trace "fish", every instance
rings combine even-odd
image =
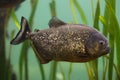
[[[65,23],[65,22],[61,20],[56,17],[52,17],[49,22],[48,24],[50,28],[42,30],[36,29],[33,33],[30,29],[30,27],[26,19],[22,15],[21,22],[21,26],[20,30],[15,37],[15,38],[12,39],[10,43],[13,45],[16,45],[21,43],[25,41],[26,40],[30,40],[31,44],[33,45],[33,49],[35,52],[41,63],[41,64],[45,64],[53,60],[56,61],[77,62],[75,63],[84,62],[89,62],[89,61],[97,59],[99,57],[109,53],[110,52],[110,48],[108,42],[108,41],[104,35],[103,35],[98,31],[96,29],[86,25],[82,24],[73,24]]]

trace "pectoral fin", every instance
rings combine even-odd
[[[55,17],[51,17],[53,18],[49,21],[49,27],[52,28],[52,27],[56,28],[66,24],[66,23],[62,21]]]

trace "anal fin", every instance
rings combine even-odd
[[[51,59],[47,59],[43,57],[40,51],[37,47],[37,45],[36,47],[33,43],[32,48],[33,46],[34,51],[38,58],[41,64],[45,64],[49,62],[50,60],[51,62]]]

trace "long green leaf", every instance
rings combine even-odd
[[[9,46],[9,50],[8,53],[9,51],[7,62],[8,71],[7,76],[8,74],[8,80],[11,80],[11,77],[13,73],[11,65],[11,54],[12,50],[11,52],[12,48],[12,45]],[[13,38],[15,31],[16,30],[12,30],[10,38],[10,40],[13,39]]]
[[[23,65],[25,62],[25,54],[27,54],[29,46],[28,48],[28,43],[29,42],[25,41],[22,46],[20,54],[19,63],[19,70],[20,74],[19,72],[20,76],[20,80],[22,80],[23,72],[23,66],[25,65]]]
[[[104,67],[103,76],[103,80],[106,80],[106,76],[108,65],[108,61],[106,59],[106,63]]]
[[[73,16],[75,23],[78,23],[77,15],[76,15],[73,3],[73,0],[70,0],[70,5]]]
[[[90,68],[88,63],[85,64],[88,74],[89,78],[89,80],[94,80],[94,78],[92,77],[94,77],[92,72],[91,68]]]
[[[56,76],[57,66],[57,62],[52,62],[51,67],[50,76],[50,80],[56,80]],[[57,16],[56,11],[56,5],[55,0],[52,0],[51,4],[50,2],[50,6],[51,16]]]
[[[45,75],[43,66],[40,62],[39,64],[40,70],[42,78],[42,80],[45,80]]]
[[[34,21],[33,22],[35,14],[37,8],[38,2],[38,0],[31,0],[31,8],[32,8],[29,19],[29,25],[32,26],[33,26],[33,23]]]
[[[12,9],[12,11],[11,15],[15,24],[18,29],[20,29],[20,25],[16,15],[14,9]]]
[[[100,5],[99,0],[98,0],[96,9],[95,13],[94,22],[93,26],[97,29],[99,30],[99,21],[100,9]],[[92,65],[91,69],[92,67],[95,77],[94,75],[95,80],[98,80],[98,59],[95,60],[90,63]]]
[[[92,18],[94,18],[94,0],[91,0],[91,4],[92,12]]]
[[[115,48],[113,47],[115,47],[114,43],[116,42],[115,39],[117,38],[116,33],[117,31],[115,30],[119,30],[117,27],[116,22],[117,24],[117,22],[114,15],[112,14],[115,14],[115,0],[105,0],[106,2],[106,10],[105,14],[107,15],[109,16],[105,16],[106,19],[108,24],[109,24],[109,28],[107,28],[112,30],[110,34],[110,39],[111,51],[109,63],[108,74],[108,76],[109,80],[112,80],[113,74],[113,65],[112,65],[114,60],[114,56]],[[118,32],[117,34],[119,34]],[[114,4],[113,5],[113,3],[114,3]],[[106,13],[107,11],[107,14]],[[110,14],[108,14],[108,13],[109,13]],[[117,48],[117,47],[116,46],[116,48]]]
[[[114,48],[114,36],[112,40],[111,41],[111,36],[114,34],[110,33],[110,42],[109,40],[110,44],[111,48],[112,48],[111,52],[110,56],[111,54],[111,59],[109,61],[108,72],[108,76],[109,80],[113,80],[112,79],[113,65],[110,63],[113,63],[113,59],[112,56],[113,58]],[[111,21],[109,21],[110,19],[110,15],[108,14],[109,12],[107,8],[107,3],[105,9],[105,10],[104,14],[105,12],[104,16],[105,14],[104,18],[105,17],[107,24]],[[104,34],[107,30],[106,27],[103,27],[104,30]],[[111,27],[110,25],[108,29]],[[113,28],[113,30],[114,30],[114,29]],[[106,33],[106,35],[107,35],[107,34]]]
[[[120,71],[119,71],[117,66],[113,63],[114,64],[112,64],[115,70],[117,75],[117,79],[120,80]],[[108,59],[109,61],[110,57],[109,56],[105,56],[107,60]]]
[[[56,74],[57,66],[57,62],[52,62],[51,65],[50,75],[49,79],[52,80],[56,80]]]
[[[36,9],[37,9],[38,1],[39,0],[31,0],[31,6],[32,10],[30,14],[29,20],[30,26],[34,26],[33,25],[33,21]],[[38,61],[39,66],[42,78],[40,79],[45,80],[45,75],[43,66],[40,62],[39,59],[37,59]],[[31,43],[32,47],[34,46],[32,45]],[[31,27],[31,28],[32,28],[33,27]]]
[[[50,6],[51,16],[57,16],[56,11],[56,6],[55,8],[56,5],[55,0],[52,0],[51,4],[50,2]]]
[[[114,66],[117,76],[118,80],[120,79],[120,74],[119,67],[118,67],[113,63],[112,65]],[[102,23],[104,26],[104,27],[108,27],[108,23],[107,25],[105,18],[102,16],[100,16],[99,19]],[[110,57],[106,56],[107,59],[110,59]],[[104,80],[106,79],[104,77]],[[117,48],[118,46],[115,47]],[[117,43],[117,41],[115,42]],[[115,44],[117,45],[119,44]],[[106,71],[106,69],[104,70]],[[119,34],[119,33],[118,32],[118,34]],[[119,36],[118,35],[118,37],[119,37]],[[117,40],[117,39],[116,38],[116,40]],[[117,53],[118,53],[118,52],[117,51]],[[117,65],[118,65],[118,64],[117,63]],[[105,73],[106,73],[107,72],[105,72]],[[105,77],[105,74],[104,76]]]
[[[117,66],[120,71],[120,63],[119,65],[120,61],[120,53],[119,55],[120,51],[119,49],[120,47],[120,40],[119,42],[120,38],[120,29],[118,21],[114,11],[115,11],[112,7],[108,1],[106,1],[107,5],[108,8],[111,13],[112,20],[113,22],[112,23],[115,29],[115,38],[116,44],[116,48],[117,52],[116,50],[117,60]]]
[[[25,69],[25,80],[28,80],[28,62],[27,55],[28,49],[30,45],[28,44],[31,44],[27,41],[25,41],[22,46],[20,56],[19,65],[20,79],[21,80],[22,80],[22,77],[23,73],[22,75],[23,71],[23,64],[26,64],[24,65]],[[32,25],[35,12],[36,8],[36,5],[38,4],[32,4],[35,6],[32,6],[32,10],[31,13],[29,21],[30,20],[29,22],[31,22],[30,26],[31,25]],[[15,21],[16,20],[18,19],[16,18],[14,14]],[[37,3],[37,0],[33,1],[36,3]]]
[[[71,80],[71,76],[72,70],[72,63],[70,63],[68,75],[68,80]]]
[[[22,74],[23,68],[24,56],[24,50],[26,49],[25,44],[24,47],[23,45],[20,53],[22,54],[20,54],[19,65],[19,70],[20,74],[19,72],[20,76],[19,78],[21,79],[19,80],[22,80]],[[11,14],[14,22],[17,28],[20,29],[20,25],[14,10],[13,8],[12,13],[13,14]]]
[[[76,8],[77,8],[78,11],[80,16],[81,16],[81,18],[85,24],[88,24],[87,19],[83,10],[79,4],[77,0],[73,0],[74,3]]]
[[[65,78],[65,74],[62,66],[59,62],[59,66],[63,77],[63,80],[67,80]]]
[[[94,20],[94,24],[93,25],[96,29],[100,30],[99,26],[99,22],[100,10],[100,5],[99,0],[98,0],[96,10]]]

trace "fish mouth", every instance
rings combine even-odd
[[[105,53],[110,53],[111,52],[110,47],[106,47],[105,51],[107,52]]]

